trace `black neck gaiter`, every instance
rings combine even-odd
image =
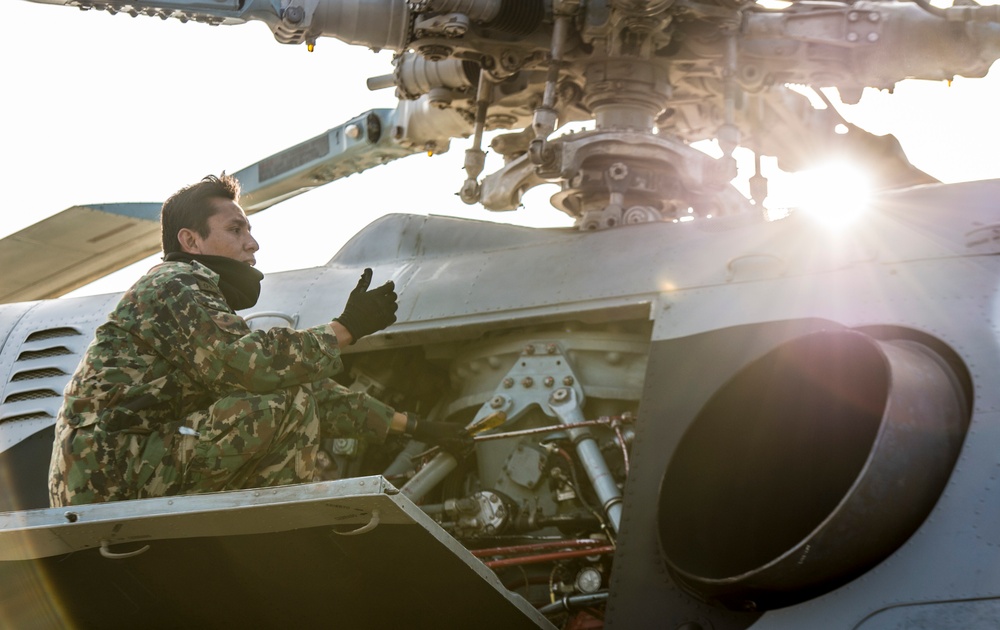
[[[264,275],[247,263],[226,257],[201,254],[192,254],[184,252],[173,252],[164,257],[165,262],[179,261],[184,262],[197,261],[220,275],[219,286],[229,306],[234,310],[240,310],[254,306],[259,298],[261,281]]]

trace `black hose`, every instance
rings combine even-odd
[[[544,615],[551,615],[606,602],[609,596],[609,591],[600,591],[595,593],[572,595],[566,596],[555,602],[542,607],[537,610]]]

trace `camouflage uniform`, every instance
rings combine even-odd
[[[219,288],[219,275],[199,263],[167,262],[155,267],[126,293],[95,338],[68,386],[58,418],[50,474],[50,499],[53,506],[288,484],[312,480],[320,437],[349,436],[375,442],[384,440],[394,410],[365,394],[348,390],[330,379],[343,368],[336,337],[328,324],[298,331],[284,328],[251,332],[244,320],[229,308]]]

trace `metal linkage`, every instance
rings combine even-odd
[[[573,442],[580,462],[587,474],[615,533],[619,530],[622,511],[622,495],[604,459],[599,446],[587,428],[578,428],[571,426],[585,421],[573,388],[566,387],[554,391],[549,400],[549,406],[560,421]]]

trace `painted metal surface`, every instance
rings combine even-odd
[[[216,627],[229,624],[279,628],[304,624],[382,627],[390,617],[417,628],[436,624],[504,628],[552,628],[551,624],[525,601],[507,591],[494,574],[381,477],[362,478],[258,490],[123,502],[0,514],[0,581],[8,594],[27,575],[49,575],[48,581],[31,585],[43,592],[22,593],[24,599],[38,605],[17,611],[21,622],[31,620],[32,627],[125,627],[141,621],[144,627]],[[242,599],[228,602],[218,595],[242,590]],[[372,544],[384,547],[384,556],[367,558]],[[476,609],[450,604],[473,597]],[[147,578],[140,594],[132,593],[140,576]],[[307,556],[292,552],[304,545],[310,550]],[[433,566],[434,579],[427,579],[427,570]],[[286,570],[267,575],[278,566]],[[246,578],[256,574],[252,587]]]

